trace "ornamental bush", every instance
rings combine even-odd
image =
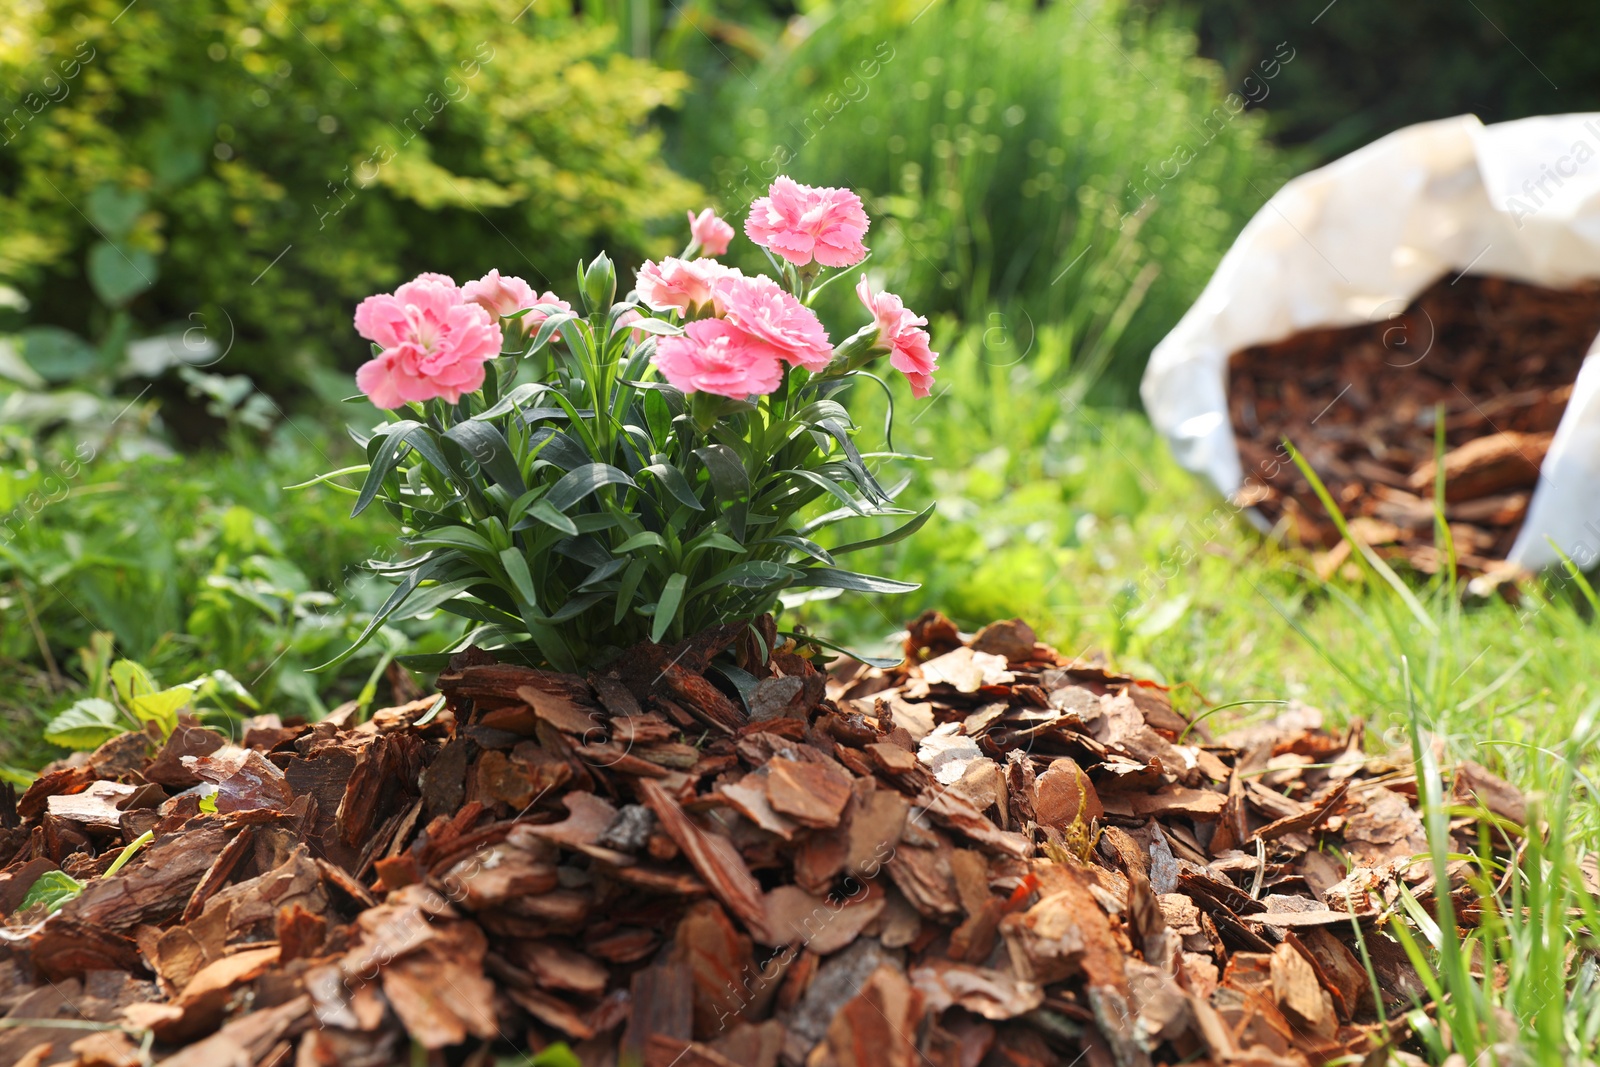
[[[686,79],[612,52],[612,31],[536,5],[513,23],[506,5],[485,0],[372,0],[358,4],[285,4],[254,0],[18,0],[0,20],[0,275],[30,298],[34,319],[116,344],[115,311],[126,311],[123,338],[205,325],[209,338],[234,341],[225,369],[281,381],[298,360],[337,351],[342,303],[413,274],[422,264],[476,276],[492,257],[537,278],[605,246],[637,258],[654,251],[652,233],[675,220],[695,197],[693,186],[663,165],[645,117],[679,99]]]
[[[602,254],[578,275],[577,306],[498,271],[461,286],[443,274],[424,273],[391,293],[366,298],[355,312],[355,329],[373,343],[373,358],[357,372],[357,385],[390,420],[359,437],[369,461],[317,480],[364,474],[354,512],[380,501],[400,522],[407,558],[373,566],[399,584],[372,624],[444,609],[472,623],[463,640],[566,671],[598,665],[640,641],[665,642],[774,610],[784,590],[808,587],[874,592],[904,592],[914,585],[846,570],[837,557],[906,537],[932,514],[901,511],[871,468],[889,453],[862,453],[839,393],[865,378],[881,356],[909,379],[914,395],[927,396],[938,364],[922,319],[860,274],[855,290],[871,321],[836,345],[809,304],[823,288],[865,260],[868,220],[859,198],[847,190],[810,188],[781,177],[752,207],[744,233],[766,253],[773,275],[748,275],[701,253],[725,251],[733,231],[712,215],[691,216],[691,241],[681,256],[643,264],[632,291],[618,301],[614,265]],[[817,532],[851,517],[910,516],[891,532],[824,549]]]

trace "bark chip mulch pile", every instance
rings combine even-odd
[[[476,1064],[565,1042],[582,1065],[856,1067],[1207,1064],[1306,1065],[1386,1043],[1355,934],[1361,928],[1391,1018],[1425,990],[1385,928],[1404,884],[1431,910],[1435,898],[1410,762],[1364,754],[1361,727],[1330,731],[1308,707],[1216,739],[1175,712],[1163,688],[1060,656],[1017,620],[965,636],[932,612],[909,628],[906,666],[825,675],[793,650],[760,656],[775,635],[728,627],[672,647],[642,646],[588,679],[496,663],[474,649],[438,680],[448,708],[420,725],[427,700],[383,711],[361,725],[287,725],[262,715],[237,740],[188,724],[159,746],[134,733],[48,768],[27,791],[1,804],[0,1064],[129,1066]],[[1452,773],[1455,794],[1520,824],[1522,797],[1470,763]],[[88,886],[54,913],[17,907],[40,874],[59,868]],[[155,839],[119,872],[101,876],[124,845],[150,830]],[[1477,826],[1461,819],[1454,851],[1467,851]],[[732,648],[743,669],[709,665]]]
[[[1325,575],[1338,568],[1349,552],[1311,487],[1279,447],[1286,437],[1305,455],[1360,538],[1428,574],[1439,570],[1443,557],[1434,542],[1435,405],[1444,406],[1446,514],[1460,565],[1469,572],[1491,571],[1507,555],[1520,528],[1545,455],[1571,394],[1580,365],[1600,329],[1600,283],[1562,292],[1493,277],[1470,276],[1436,282],[1397,318],[1359,326],[1306,331],[1284,340],[1239,351],[1229,361],[1229,407],[1246,477],[1240,504],[1257,507],[1272,523],[1284,520],[1301,543],[1334,550],[1318,562]]]

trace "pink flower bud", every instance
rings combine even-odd
[[[696,216],[692,211],[688,213],[692,240],[699,245],[702,255],[714,257],[724,255],[735,232],[731,225],[716,215],[712,208],[706,208]]]
[[[938,353],[931,351],[929,334],[922,328],[928,321],[906,309],[898,296],[885,292],[874,295],[864,274],[858,284],[856,291],[861,301],[872,314],[879,330],[878,347],[889,350],[891,366],[905,374],[911,384],[913,395],[919,399],[929,395],[933,382],[932,374],[937,370]]]

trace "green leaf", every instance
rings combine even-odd
[[[134,698],[156,692],[158,687],[149,673],[143,666],[131,660],[123,659],[112,664],[110,672],[113,685],[117,695],[124,704],[130,703]]]
[[[128,725],[111,702],[99,698],[86,698],[78,701],[51,720],[44,729],[44,738],[50,743],[77,750],[92,750],[109,740],[127,731]]]
[[[477,552],[493,555],[497,554],[497,549],[485,536],[470,528],[463,526],[443,526],[427,530],[411,538],[409,543],[415,546],[433,548],[438,547],[459,549],[468,553]]]
[[[639,584],[647,569],[647,560],[640,558],[630,563],[624,572],[618,590],[613,618],[613,625],[620,625],[632,606]]]
[[[569,536],[576,536],[581,530],[573,519],[559,511],[546,499],[538,499],[525,508],[526,515],[513,524],[512,531],[518,531],[530,528],[537,522],[562,532]]]
[[[517,462],[505,437],[498,428],[487,422],[470,420],[458,424],[447,431],[444,436],[462,446],[468,454],[496,484],[503,486],[511,494],[522,494],[526,489]]]
[[[155,255],[143,249],[121,247],[105,242],[97,242],[90,250],[88,257],[88,274],[91,285],[102,301],[114,308],[120,308],[155,284],[159,272]]]
[[[86,214],[91,222],[107,240],[119,241],[127,237],[140,215],[146,210],[148,199],[141,190],[102,183],[90,193],[86,201]]]
[[[540,427],[529,441],[529,452],[536,452],[539,461],[564,471],[572,471],[589,463],[589,454],[582,445],[567,434],[549,427]]]
[[[695,595],[724,586],[752,589],[760,589],[790,581],[803,573],[801,569],[770,561],[752,560],[742,562],[726,569],[696,587]]]
[[[97,350],[72,331],[57,326],[39,326],[22,331],[18,336],[22,344],[22,355],[28,366],[49,382],[63,382],[89,375],[99,366],[100,356]]]
[[[704,506],[699,500],[684,474],[674,466],[664,462],[656,462],[643,468],[641,473],[647,473],[655,477],[659,484],[679,503],[696,511],[704,511]]]
[[[522,602],[535,611],[539,609],[539,601],[533,586],[532,578],[526,559],[521,551],[513,547],[500,551],[499,556],[515,591]]]
[[[645,317],[626,324],[620,323],[614,325],[611,331],[613,335],[626,331],[636,330],[649,335],[662,336],[679,336],[685,332],[682,328],[667,321],[651,317]]]
[[[369,565],[369,569],[386,576],[399,572],[403,574],[397,586],[375,613],[355,641],[347,648],[332,659],[311,669],[312,673],[322,672],[345,662],[363,647],[370,638],[414,592],[422,581],[445,577],[455,572],[460,559],[452,554],[429,553],[414,560],[408,560],[398,565]]]
[[[820,487],[858,515],[864,516],[871,513],[857,499],[850,494],[837,482],[815,471],[799,468],[793,468],[782,473],[802,479]]]
[[[84,885],[61,870],[48,870],[41,874],[33,883],[17,907],[19,913],[41,904],[45,905],[49,914],[53,914],[83,891]]]
[[[729,447],[720,443],[694,449],[694,455],[701,460],[709,475],[713,489],[719,500],[730,502],[748,498],[750,491],[750,482],[744,466],[735,452]]]
[[[128,704],[130,713],[141,722],[153,722],[159,727],[164,737],[170,736],[178,726],[178,710],[194,701],[195,693],[191,686],[185,685],[167,689],[156,693],[133,697]]]
[[[744,554],[748,551],[745,546],[720,531],[713,529],[693,539],[685,548],[690,553],[713,549],[740,554]]]
[[[595,462],[574,469],[557,481],[545,499],[552,507],[563,512],[579,501],[606,485],[619,484],[637,488],[632,479],[623,471],[608,464]]]
[[[663,588],[662,594],[656,605],[651,632],[651,641],[659,644],[675,619],[684,596],[687,582],[686,576],[680,573],[675,573],[668,579]]]
[[[541,325],[533,339],[529,354],[537,352],[547,344],[556,331],[567,325],[578,321],[579,316],[569,312],[559,312],[549,316]]]
[[[582,1067],[581,1061],[565,1042],[557,1042],[546,1047],[526,1062],[526,1067]],[[504,1060],[504,1067],[523,1067],[518,1061]],[[500,1063],[496,1067],[503,1067]]]
[[[920,588],[919,584],[903,582],[886,578],[830,568],[804,568],[799,571],[799,576],[792,584],[796,587],[838,588],[851,591],[874,593],[901,593],[913,591]]]
[[[672,424],[675,413],[669,399],[669,394],[663,389],[646,391],[643,400],[644,413],[651,437],[656,444],[658,450],[666,446],[672,435]],[[683,408],[680,393],[676,413],[681,415]]]
[[[511,390],[495,404],[474,416],[473,421],[487,421],[507,414],[514,410],[520,410],[524,404],[541,394],[551,391],[550,386],[542,383],[526,383]]]
[[[660,534],[650,531],[643,531],[627,539],[612,549],[613,554],[623,554],[630,553],[639,548],[647,546],[663,549],[667,549],[667,542]]]
[[[750,546],[752,551],[768,543],[781,544],[800,552],[825,565],[833,566],[835,562],[833,556],[814,541],[804,537],[784,534],[771,536]]]
[[[921,529],[934,513],[936,504],[931,504],[909,521],[886,534],[877,537],[849,543],[832,550],[834,554],[838,555],[896,543]]]
[[[381,428],[369,446],[370,468],[350,517],[358,515],[370,505],[385,480],[396,468],[409,449],[415,449],[423,458],[448,477],[454,477],[455,473],[439,449],[430,428],[413,420],[401,420]]]

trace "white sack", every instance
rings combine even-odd
[[[1207,476],[1231,499],[1244,479],[1225,399],[1227,360],[1233,352],[1313,328],[1346,326],[1390,318],[1437,280],[1470,270],[1559,289],[1600,276],[1600,113],[1532,118],[1487,126],[1471,115],[1407,127],[1285,185],[1248,223],[1193,306],[1153,351],[1140,388],[1147,411],[1184,466]],[[1600,344],[1590,346],[1509,560],[1532,570],[1558,562],[1547,537],[1582,564],[1593,563],[1600,548]],[[1427,359],[1449,359],[1436,350]]]

